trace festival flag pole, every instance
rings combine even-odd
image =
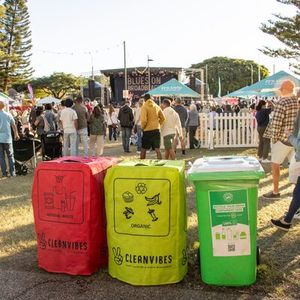
[[[221,80],[220,75],[218,79],[219,88],[218,93],[218,97],[221,98]]]

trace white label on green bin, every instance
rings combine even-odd
[[[243,256],[251,254],[250,241],[250,230],[248,214],[248,194],[246,189],[243,190],[209,191],[210,214],[211,220],[212,239],[213,251],[213,256]]]

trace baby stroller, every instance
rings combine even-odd
[[[62,140],[62,136],[61,132],[57,131],[50,131],[42,135],[42,158],[44,161],[51,160],[55,158],[62,157],[62,144],[63,146]]]
[[[39,140],[31,138],[21,138],[20,140],[16,141],[13,142],[15,165],[16,174],[19,175],[26,175],[28,171],[28,168],[26,164],[31,160],[31,159],[36,158],[36,153],[40,150],[41,146],[41,142]]]

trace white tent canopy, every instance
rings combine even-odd
[[[37,103],[41,105],[46,104],[51,104],[53,103],[58,104],[62,101],[61,100],[51,96],[50,96],[43,98],[37,101]]]

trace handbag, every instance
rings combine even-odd
[[[112,122],[111,116],[109,116],[110,120],[112,124],[111,123],[112,128],[116,128],[119,126],[117,124]]]

